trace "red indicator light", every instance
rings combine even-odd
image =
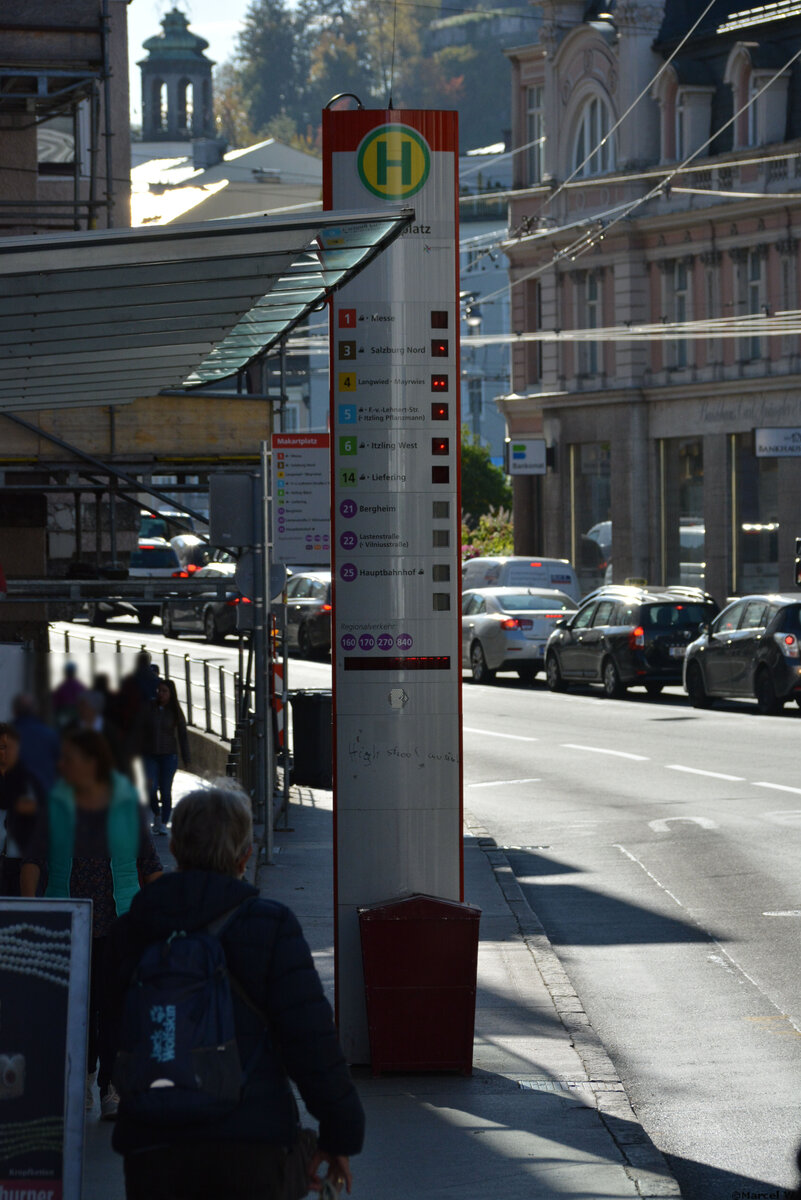
[[[445,437],[438,438],[432,438],[431,451],[433,455],[441,456],[449,454],[449,438]]]
[[[447,402],[434,402],[431,406],[431,417],[432,421],[449,420],[449,406]]]
[[[320,612],[332,612],[332,605],[326,603],[321,606]]]
[[[431,328],[436,329],[448,329],[448,310],[433,310],[431,313]]]
[[[796,638],[792,635],[786,635],[784,640],[786,645],[791,646],[795,643]]]
[[[500,627],[505,630],[530,629],[533,627],[533,620],[524,618],[507,618],[500,622]]]
[[[633,650],[645,647],[645,635],[643,627],[638,626],[629,631],[629,648]]]
[[[447,357],[449,352],[449,344],[447,340],[439,340],[435,339],[431,341],[431,353],[432,357]]]
[[[538,568],[542,566],[542,563],[539,561],[532,561],[529,566]]]
[[[449,388],[448,376],[445,374],[432,374],[431,379],[431,390],[434,392],[448,392]]]
[[[432,466],[432,484],[449,484],[450,480],[450,470],[448,466]]]

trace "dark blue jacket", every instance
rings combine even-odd
[[[167,938],[173,930],[200,930],[241,902],[247,901],[221,933],[229,970],[253,1002],[269,1017],[269,1026],[235,995],[234,1004],[241,1061],[249,1067],[240,1105],[232,1115],[218,1123],[165,1128],[141,1124],[127,1117],[122,1104],[113,1137],[114,1148],[125,1155],[139,1149],[206,1140],[292,1145],[297,1127],[297,1110],[287,1077],[295,1082],[309,1112],[319,1123],[320,1147],[333,1154],[354,1155],[362,1148],[365,1116],[338,1042],[331,1010],[296,916],[284,905],[258,896],[257,890],[245,882],[213,872],[189,871],[164,875],[137,894],[128,913],[117,921],[109,936],[109,979],[112,1040],[118,1023],[127,986],[146,944]]]

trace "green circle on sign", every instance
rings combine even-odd
[[[357,159],[357,167],[360,180],[373,195],[389,201],[403,200],[419,191],[427,181],[430,171],[430,151],[427,143],[420,133],[405,125],[390,124],[379,127],[366,136],[359,148]]]

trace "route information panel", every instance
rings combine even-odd
[[[363,209],[401,203],[415,209],[414,222],[384,254],[334,297],[331,316],[331,433],[333,622],[337,964],[337,1008],[344,1049],[351,1063],[369,1061],[357,908],[417,891],[459,900],[462,892],[460,657],[459,349],[456,114],[447,111],[326,111],[323,116],[325,208]]]

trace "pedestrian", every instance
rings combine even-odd
[[[64,669],[64,677],[53,693],[52,700],[53,713],[58,727],[63,730],[77,719],[79,699],[86,690],[85,686],[77,677],[77,665],[73,662],[66,662]]]
[[[121,680],[117,710],[117,719],[124,736],[126,753],[130,759],[142,757],[141,733],[143,728],[142,716],[146,705],[155,698],[158,677],[152,668],[150,652],[143,650],[137,654],[133,671]]]
[[[126,1096],[122,1097],[112,1145],[124,1157],[127,1200],[281,1200],[292,1146],[298,1144],[298,1114],[289,1083],[293,1079],[309,1112],[319,1123],[318,1149],[307,1170],[312,1191],[322,1189],[315,1172],[324,1163],[331,1183],[351,1189],[349,1157],[361,1150],[365,1117],[337,1039],[332,1013],[296,916],[284,905],[263,897],[242,878],[253,846],[250,800],[229,780],[190,793],[177,804],[173,818],[171,848],[179,868],[142,891],[112,931],[110,953],[114,1016],[120,1021],[128,988],[146,947],[185,933],[204,932],[213,922],[225,921],[218,932],[232,984],[237,1046],[245,1072],[240,1099],[230,1114],[210,1124],[199,1122],[152,1124],[133,1119],[126,1111]]]
[[[184,767],[190,766],[190,756],[186,720],[179,703],[174,683],[167,679],[158,679],[155,698],[144,709],[141,742],[149,800],[153,820],[152,829],[154,834],[165,835],[171,817],[173,780],[178,766],[179,748]]]
[[[86,897],[93,901],[86,1110],[94,1107],[93,1085],[97,1077],[101,1098],[101,1118],[114,1119],[118,1100],[111,1083],[112,1056],[109,1047],[107,1012],[106,962],[109,932],[116,918],[127,912],[140,886],[140,878],[149,883],[161,875],[161,864],[148,831],[137,791],[129,779],[114,770],[111,750],[101,734],[91,729],[66,734],[61,745],[60,777],[45,801],[21,868],[21,895],[35,897],[41,878],[46,875],[45,897]]]
[[[60,755],[60,740],[58,734],[39,716],[35,702],[30,695],[20,694],[14,698],[13,704],[14,724],[19,734],[20,748],[20,761],[39,783],[41,796],[45,796],[57,780],[57,766]]]
[[[23,855],[30,841],[36,822],[39,804],[42,794],[39,784],[20,759],[20,738],[16,729],[12,724],[1,723],[0,728],[0,845],[0,896],[20,896],[20,871]]]

